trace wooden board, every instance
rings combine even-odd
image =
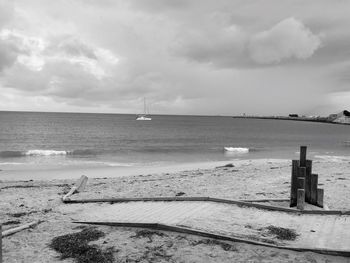
[[[328,250],[337,250],[350,251],[350,215],[326,215],[304,214],[294,214],[277,211],[271,211],[263,210],[252,207],[243,207],[233,204],[218,203],[206,201],[170,202],[151,202],[136,201],[111,204],[103,203],[72,204],[68,206],[62,206],[63,212],[70,213],[72,219],[76,221],[113,222],[126,222],[140,224],[161,224],[178,227],[184,227],[195,230],[208,232],[214,234],[232,236],[239,238],[255,240],[268,243],[268,239],[274,241],[278,246],[293,247],[298,247]],[[292,241],[282,241],[277,239],[273,236],[266,235],[266,229],[269,225],[293,229],[297,232],[298,236],[296,240]]]

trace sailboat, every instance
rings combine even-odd
[[[139,116],[135,119],[138,120],[148,121],[152,120],[152,118],[148,116],[147,117],[146,108],[146,100],[144,97],[144,114],[138,115]]]

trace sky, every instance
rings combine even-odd
[[[350,1],[342,0],[263,0],[73,0],[0,0],[0,110],[118,113],[142,113],[144,97],[151,114],[237,115],[245,113],[259,115],[284,115],[290,113],[310,115],[326,115],[348,109],[350,104],[350,15]]]

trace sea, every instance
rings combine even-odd
[[[0,112],[0,170],[24,170],[57,169],[75,167],[91,168],[96,167],[148,167],[188,163],[226,161],[245,159],[271,158],[276,159],[297,159],[300,145],[308,146],[308,158],[316,158],[350,162],[350,126],[321,123],[279,120],[233,118],[229,116],[190,116],[168,115],[152,115],[152,121],[136,121],[136,116],[132,114],[57,113],[37,112]]]

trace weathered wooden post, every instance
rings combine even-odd
[[[290,207],[297,206],[298,209],[303,209],[305,203],[308,203],[322,207],[323,207],[323,201],[324,193],[323,189],[318,189],[318,174],[312,174],[312,160],[307,160],[306,158],[307,146],[300,146],[300,160],[292,160],[291,190],[290,201]]]
[[[298,189],[300,189],[298,186],[298,177],[302,177],[306,180],[304,180],[304,186],[302,189],[306,190],[304,192],[305,198],[309,193],[308,191],[310,182],[309,177],[308,175],[311,174],[312,165],[312,161],[306,159],[306,155],[307,147],[305,146],[301,146],[300,149],[300,160],[292,160],[292,167],[291,186],[290,207],[296,206],[297,204],[297,193]],[[302,171],[301,168],[305,168]]]
[[[306,153],[307,147],[305,146],[300,146],[300,167],[306,167]]]
[[[318,188],[317,191],[317,206],[319,206],[323,208],[324,206],[324,189],[322,189]]]
[[[2,224],[0,224],[0,263],[2,263],[3,262],[2,257]]]
[[[317,191],[318,179],[318,175],[316,174],[311,174],[311,198],[310,203],[314,205],[318,204],[317,203]]]
[[[297,180],[297,209],[302,210],[304,210],[305,202],[305,180],[306,168],[304,167],[300,167],[299,170],[299,172]]]
[[[305,184],[305,200],[306,202],[310,202],[311,196],[311,182],[312,164],[312,160],[306,160],[306,167]]]
[[[302,210],[304,210],[305,202],[305,190],[303,189],[298,189],[297,192],[297,209]]]
[[[298,175],[299,161],[297,160],[292,160],[292,167],[291,184],[290,202],[290,207],[298,205],[297,204],[297,181]]]
[[[305,182],[306,168],[304,167],[300,167],[299,170],[297,185],[298,190],[299,189],[304,189],[305,191]]]

